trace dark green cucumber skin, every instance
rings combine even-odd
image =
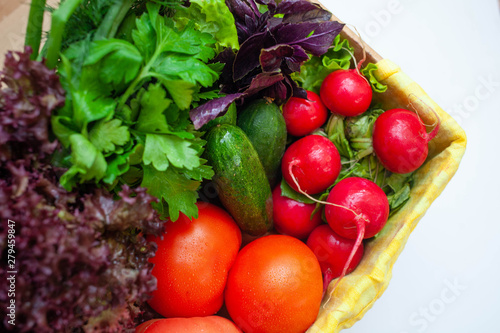
[[[257,154],[246,134],[238,126],[227,124],[220,124],[211,129],[206,138],[207,142],[204,154],[215,173],[213,180],[216,186],[220,200],[227,211],[231,214],[243,232],[256,236],[263,235],[273,227],[273,212],[271,188],[269,184],[264,170]]]
[[[260,99],[252,102],[241,111],[238,116],[237,124],[248,136],[258,154],[267,176],[268,180],[272,188],[277,182],[282,158],[285,151],[287,138],[286,124],[281,111],[277,105],[264,99]]]

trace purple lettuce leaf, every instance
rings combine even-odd
[[[7,57],[1,80],[3,84],[0,90],[1,151],[0,166],[0,258],[6,264],[9,230],[15,230],[15,268],[16,272],[16,296],[8,295],[8,288],[0,288],[0,304],[7,304],[15,298],[16,310],[16,326],[8,325],[9,317],[3,315],[0,325],[5,330],[20,332],[116,332],[133,331],[145,310],[144,304],[156,288],[156,279],[151,275],[152,265],[148,259],[154,255],[157,246],[146,238],[148,234],[159,235],[164,226],[151,204],[158,199],[147,194],[145,189],[130,189],[124,186],[120,194],[123,200],[115,200],[115,195],[91,185],[81,186],[75,192],[68,192],[59,185],[61,170],[53,166],[50,153],[59,153],[53,148],[59,146],[57,141],[49,142],[49,118],[52,110],[65,101],[57,76],[40,62],[29,60],[29,49],[24,53],[10,53]]]
[[[38,154],[51,154],[57,144],[49,140],[49,117],[54,109],[63,105],[65,100],[65,93],[60,84],[59,79],[53,70],[49,70],[42,62],[30,61],[32,50],[27,46],[24,52],[7,52],[5,59],[4,68],[0,75],[0,84],[5,85],[0,91],[0,147],[0,159],[6,160],[10,158],[12,153],[19,154],[26,152]],[[6,142],[17,143],[12,145],[13,150],[7,151]]]

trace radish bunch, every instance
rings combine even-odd
[[[361,73],[359,66],[354,69],[340,69],[327,74],[321,84],[318,95],[311,91],[307,92],[307,99],[291,98],[283,107],[283,113],[287,123],[287,131],[293,138],[283,157],[281,167],[283,178],[295,194],[287,197],[279,185],[273,193],[276,231],[307,240],[307,244],[317,256],[323,273],[325,292],[332,279],[339,278],[333,288],[360,263],[363,253],[363,240],[373,237],[381,231],[388,220],[391,209],[398,209],[407,199],[412,173],[424,163],[428,154],[428,144],[437,134],[439,122],[430,133],[415,112],[402,109],[383,110],[370,109],[373,93],[371,84]],[[323,133],[321,127],[326,123],[325,110],[329,110],[342,124],[334,128],[335,133]],[[348,155],[340,154],[338,150],[345,151],[347,146]],[[325,224],[318,220],[320,210]]]

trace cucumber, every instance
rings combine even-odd
[[[266,175],[257,153],[245,133],[238,126],[227,124],[220,124],[211,129],[206,138],[207,142],[204,154],[215,173],[213,180],[216,186],[221,203],[232,216],[243,231],[254,236],[262,235],[272,228],[272,219],[273,213],[271,187],[267,180]]]
[[[238,116],[237,120],[237,124],[247,135],[258,154],[267,176],[269,182],[272,188],[277,183],[278,175],[280,168],[282,158],[286,147],[287,133],[285,121],[281,111],[277,105],[264,99],[259,99],[252,102],[243,109]]]

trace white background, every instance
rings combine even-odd
[[[361,320],[345,333],[443,333],[500,332],[500,215],[498,211],[500,200],[500,148],[500,15],[498,0],[358,0],[354,1],[322,0],[323,4],[342,21],[354,25],[368,44],[380,54],[399,65],[405,73],[422,86],[433,99],[462,125],[468,137],[467,150],[457,173],[441,195],[432,205],[411,235],[405,248],[394,266],[392,279],[387,290]]]

